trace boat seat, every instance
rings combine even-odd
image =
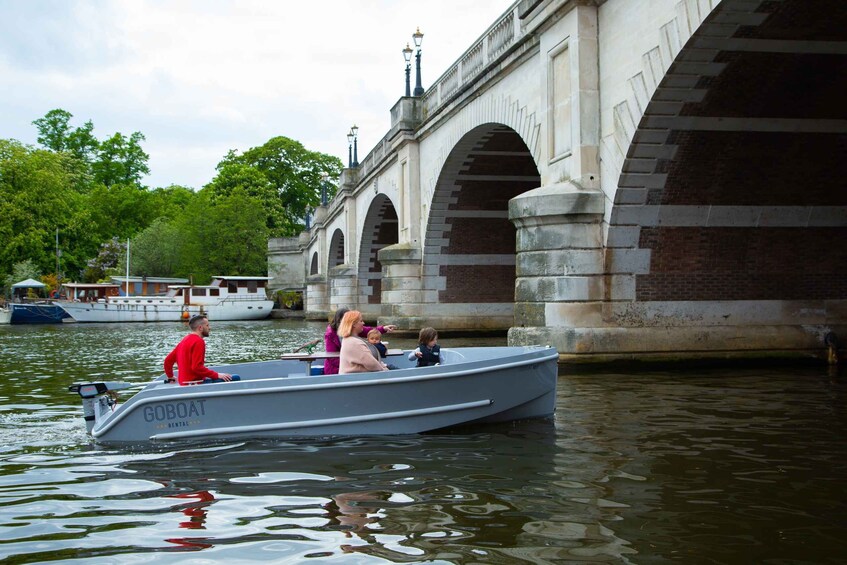
[[[440,352],[443,365],[462,362],[465,358],[465,355],[452,349],[445,348],[441,348]]]

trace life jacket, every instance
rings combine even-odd
[[[440,363],[440,346],[437,344],[430,348],[424,344],[420,344],[419,349],[423,356],[418,359],[417,366],[420,367],[424,367],[434,365]]]

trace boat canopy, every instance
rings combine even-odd
[[[45,284],[30,278],[12,285],[12,289],[23,288],[43,288],[47,286]]]

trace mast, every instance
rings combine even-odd
[[[130,240],[128,237],[127,242],[127,252],[126,275],[126,294],[127,298],[130,297],[130,282],[129,278],[130,258]]]

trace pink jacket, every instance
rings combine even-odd
[[[367,372],[384,371],[388,370],[386,365],[385,365],[374,357],[366,341],[361,338],[351,336],[342,340],[340,356],[340,374],[358,373]]]
[[[341,340],[336,331],[332,329],[331,325],[328,325],[324,336],[325,348],[325,352],[339,352],[341,349]],[[339,360],[336,358],[329,358],[324,361],[324,369],[323,374],[327,375],[334,374],[338,374],[339,370]],[[368,332],[373,328],[365,325],[359,337],[366,337]],[[384,325],[375,327],[384,335],[386,332]]]

